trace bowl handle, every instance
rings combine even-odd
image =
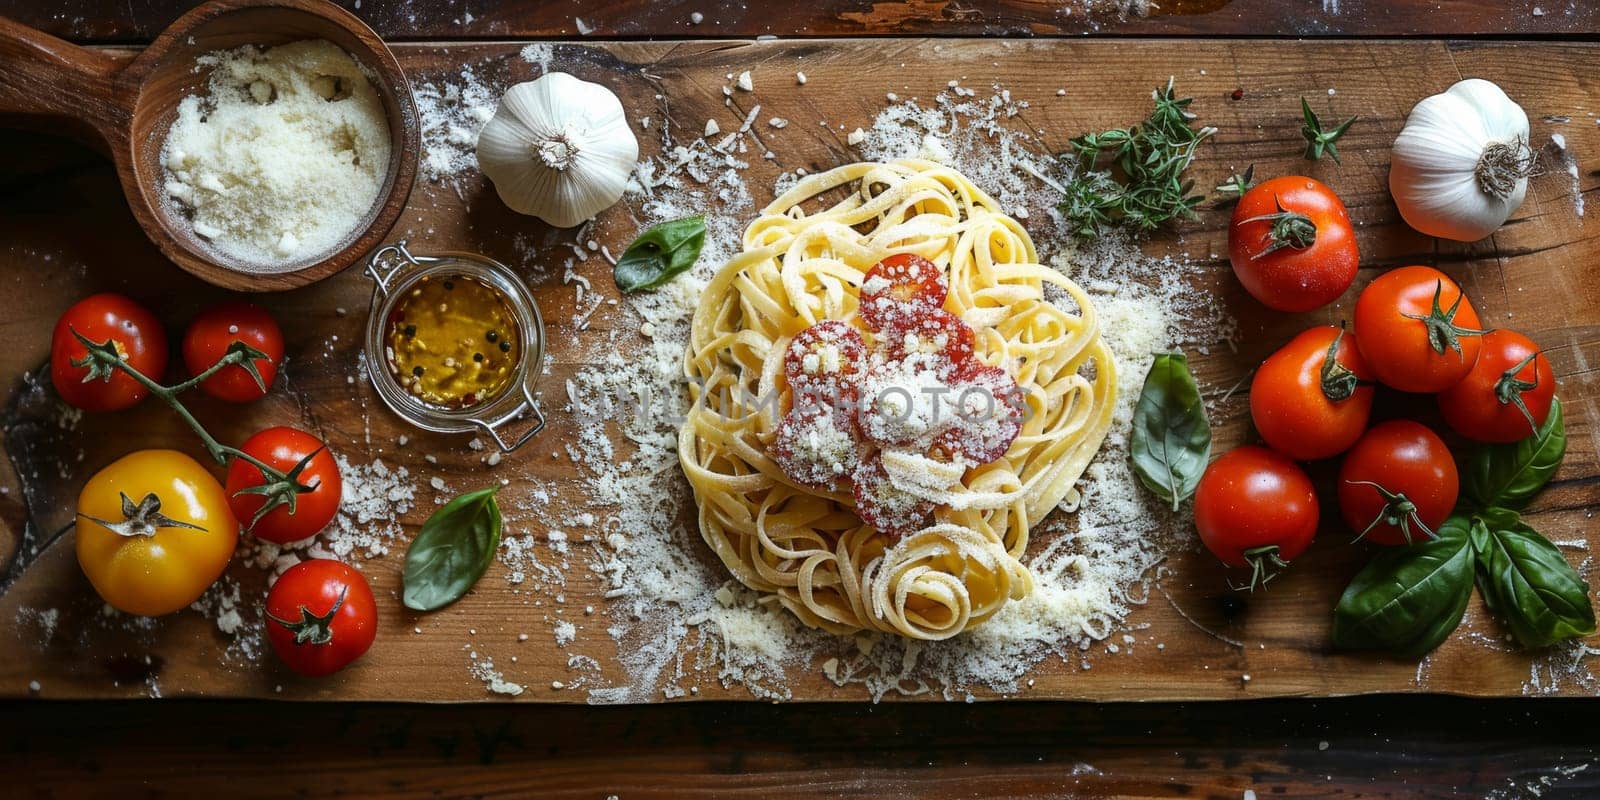
[[[121,66],[115,58],[78,46],[0,16],[0,118],[19,119],[25,126],[65,131],[109,152],[113,143],[125,140],[131,117],[130,106],[118,100],[113,80]]]

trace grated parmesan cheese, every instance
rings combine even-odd
[[[496,669],[492,659],[487,657],[480,658],[476,652],[470,654],[470,665],[469,670],[472,675],[482,681],[489,692],[515,697],[523,693],[526,688],[522,685],[508,680],[504,677],[503,673]]]
[[[392,143],[380,97],[354,58],[325,40],[305,40],[264,49],[252,46],[202,55],[196,64],[211,69],[206,95],[185,96],[163,145],[161,161],[166,173],[164,189],[179,217],[188,219],[193,231],[225,256],[255,270],[272,271],[319,258],[339,247],[356,232],[376,201],[386,175]]]

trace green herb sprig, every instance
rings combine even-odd
[[[1234,174],[1224,183],[1216,187],[1217,192],[1234,196],[1226,200],[1238,200],[1255,185],[1254,176],[1255,165],[1251,164],[1241,173]]]
[[[1086,134],[1071,140],[1072,156],[1078,164],[1074,178],[1066,185],[1064,199],[1058,206],[1074,236],[1089,239],[1116,225],[1127,224],[1140,231],[1150,231],[1173,219],[1193,219],[1203,195],[1190,193],[1193,185],[1183,177],[1199,143],[1217,132],[1215,128],[1190,126],[1196,115],[1187,110],[1193,98],[1177,98],[1172,78],[1165,87],[1153,91],[1154,109],[1147,119],[1135,126]]]

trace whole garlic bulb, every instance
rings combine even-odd
[[[1537,156],[1529,145],[1529,122],[1524,110],[1493,83],[1478,78],[1457,82],[1445,92],[1425,98],[1415,106],[1394,145],[1390,182],[1391,193],[1406,223],[1423,234],[1460,241],[1476,241],[1494,233],[1523,202]]]
[[[627,122],[621,102],[608,88],[555,71],[535,80],[514,85],[504,95],[497,110],[478,135],[477,156],[482,172],[492,181],[501,199],[513,210],[538,217],[557,227],[574,227],[617,202],[636,163],[639,145]]]

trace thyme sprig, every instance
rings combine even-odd
[[[1149,231],[1174,218],[1194,219],[1196,206],[1205,198],[1200,194],[1189,194],[1194,185],[1183,177],[1198,144],[1215,133],[1216,128],[1190,126],[1196,115],[1187,110],[1193,98],[1177,98],[1171,78],[1166,86],[1153,91],[1154,108],[1146,120],[1131,127],[1086,134],[1071,140],[1072,156],[1077,162],[1075,175],[1065,188],[1065,195],[1058,207],[1075,237],[1090,238],[1115,225],[1126,224],[1140,231]]]

